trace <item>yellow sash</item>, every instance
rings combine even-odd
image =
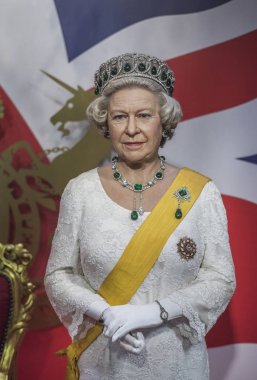
[[[116,265],[103,282],[98,292],[110,305],[118,305],[128,303],[142,283],[156,261],[168,239],[188,213],[200,194],[204,186],[210,179],[194,171],[187,168],[183,168],[179,172],[170,187],[131,239]],[[82,352],[87,349],[90,345],[102,332],[102,326],[98,324],[91,328],[83,339],[73,342],[65,351],[68,358],[68,362],[66,376],[66,380],[79,380],[79,372],[77,363]],[[178,204],[178,200],[173,195],[176,190],[185,186],[188,188],[192,197],[189,202],[184,202],[181,207],[183,215],[181,219],[176,219],[175,214]]]

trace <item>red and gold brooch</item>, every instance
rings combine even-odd
[[[177,244],[177,250],[181,257],[184,259],[188,260],[193,258],[196,252],[197,247],[195,241],[194,243],[193,239],[186,237],[182,237]]]

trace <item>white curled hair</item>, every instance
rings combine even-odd
[[[160,85],[156,82],[147,78],[137,77],[124,77],[110,82],[103,91],[102,95],[89,104],[86,111],[86,115],[90,125],[94,125],[97,129],[104,137],[109,138],[108,126],[107,122],[108,108],[110,96],[115,92],[121,89],[127,88],[138,87],[145,89],[153,93],[159,98],[160,110],[160,118],[163,131],[163,135],[161,141],[160,146],[163,147],[166,141],[171,139],[174,135],[175,129],[182,117],[182,111],[179,102],[166,94]]]

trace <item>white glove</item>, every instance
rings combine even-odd
[[[136,333],[130,333],[125,335],[120,341],[120,346],[124,348],[127,352],[132,352],[130,353],[138,354],[144,349],[145,345],[145,340],[143,335],[140,331]],[[111,305],[107,304],[104,300],[101,300],[93,302],[87,310],[87,315],[96,320],[98,322],[99,318],[103,317],[104,313],[110,306]]]
[[[142,333],[143,332],[138,332],[134,333],[130,333],[125,335],[119,342],[120,346],[124,348],[127,352],[132,352],[130,353],[138,354],[144,349],[145,345],[145,341],[144,336]]]
[[[111,306],[105,311],[103,315],[104,322],[104,326],[103,334],[107,337],[112,338],[113,343],[114,342],[123,337],[128,333],[132,331],[137,330],[144,328],[156,326],[162,324],[162,320],[160,317],[160,309],[157,303],[153,303],[144,305],[130,305],[130,304],[118,306]]]
[[[104,326],[103,334],[107,337],[111,337],[113,342],[114,342],[123,337],[129,332],[142,329],[161,325],[163,321],[160,316],[160,307],[156,302],[152,302],[154,303],[143,305],[129,305],[131,304],[116,306],[112,306],[106,309],[103,314]],[[160,301],[161,304],[165,309],[168,313],[168,320],[181,316],[182,312],[179,306],[169,300],[169,298]]]

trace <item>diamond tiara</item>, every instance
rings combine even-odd
[[[101,64],[95,75],[95,92],[97,95],[102,93],[105,88],[111,81],[126,77],[141,77],[150,79],[158,83],[165,91],[168,95],[172,96],[175,81],[174,74],[166,63],[155,57],[143,54],[131,53],[127,53],[116,57],[114,57]]]

